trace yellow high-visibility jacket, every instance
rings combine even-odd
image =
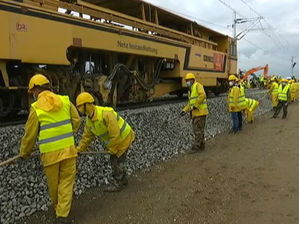
[[[288,84],[287,83],[283,89],[283,85],[281,84],[280,83],[278,90],[278,100],[282,101],[286,101],[290,100],[290,85]]]
[[[240,91],[238,105],[241,111],[242,110],[246,108],[246,102],[245,98],[246,100],[245,93],[245,89],[243,85],[240,85],[239,89]]]
[[[23,137],[21,143],[19,156],[23,157],[27,157],[33,152],[33,148],[37,138],[39,131],[40,126],[37,114],[34,108],[31,107],[28,119],[25,126],[25,133]],[[77,153],[76,149],[74,145],[65,148],[59,149],[55,151],[45,153],[41,153],[41,160],[44,166],[48,166],[69,158],[76,157]],[[38,95],[38,99],[36,103],[36,107],[42,110],[49,112],[54,111],[58,111],[62,106],[62,102],[57,95],[50,91],[44,91]],[[76,132],[80,125],[80,118],[77,110],[75,106],[70,102],[70,114],[73,131]]]
[[[203,85],[195,81],[192,86],[191,89],[188,94],[189,100],[188,104],[183,108],[183,111],[186,112],[190,110],[194,107],[194,108],[192,111],[192,118],[200,116],[203,116],[208,114],[208,111],[206,98],[206,94],[204,90]]]
[[[239,103],[239,99],[240,91],[238,87],[237,86],[233,86],[233,87],[229,89],[228,96],[228,100],[227,98],[228,104],[228,108],[229,112],[240,112],[241,110],[238,103]]]
[[[256,100],[248,98],[246,98],[246,107],[247,105],[246,110],[247,110],[251,112],[255,111],[259,104],[260,103]]]
[[[101,133],[98,134],[99,127],[94,127],[97,126],[105,127],[106,132],[104,142],[109,141],[106,146],[110,154],[115,155],[119,157],[127,150],[135,138],[135,134],[131,127],[128,125],[127,129],[126,136],[122,135],[120,126],[123,126],[117,122],[119,121],[114,110],[104,110],[110,107],[102,107],[96,106],[94,112],[93,116],[88,123],[86,122],[83,135],[77,148],[77,151],[80,152],[86,151],[91,142],[94,140],[95,136],[101,136]],[[100,113],[101,110],[101,115]]]
[[[291,84],[290,85],[290,92],[292,93],[296,93],[298,91],[297,88],[298,90],[297,83],[293,83]]]
[[[269,94],[276,95],[278,94],[278,86],[279,86],[277,82],[273,82],[268,92]]]

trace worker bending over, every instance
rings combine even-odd
[[[259,104],[260,103],[256,100],[248,98],[244,99],[246,100],[246,108],[244,110],[245,115],[246,113],[247,118],[247,122],[249,123],[253,123],[254,121],[254,117],[253,115],[257,108]]]
[[[283,114],[282,119],[285,119],[287,115],[287,112],[288,104],[290,100],[290,86],[287,79],[282,79],[280,86],[279,84],[278,93],[278,105],[272,118],[276,118],[280,112],[281,110],[282,107],[283,109]]]
[[[189,89],[188,94],[189,101],[187,105],[185,106],[180,114],[182,116],[184,116],[187,112],[191,112],[192,117],[193,129],[194,134],[195,138],[192,148],[189,152],[190,153],[196,153],[205,150],[205,144],[204,133],[206,120],[206,116],[208,113],[207,103],[206,98],[206,94],[203,87],[200,83],[195,81],[195,75],[191,73],[187,73],[189,74],[186,74],[185,79],[188,89]]]
[[[126,174],[125,165],[127,151],[135,138],[135,134],[130,126],[113,108],[94,105],[94,99],[92,95],[86,92],[83,92],[77,96],[76,105],[78,111],[86,116],[86,122],[83,135],[77,148],[78,152],[86,151],[88,147],[96,135],[104,143],[110,155],[110,161],[112,169],[112,174],[115,182],[105,187],[105,191],[113,192],[122,190],[126,186],[128,182]]]
[[[51,91],[50,82],[44,75],[38,74],[32,77],[29,82],[28,91],[36,101],[31,106],[29,116],[25,126],[25,133],[22,139],[19,156],[23,158],[30,156],[33,151],[37,136],[39,137],[38,145],[39,143],[40,156],[44,169],[47,180],[49,193],[56,215],[58,223],[70,223],[68,217],[71,206],[76,170],[76,162],[77,152],[74,143],[74,138],[73,133],[77,131],[80,125],[80,118],[75,107],[70,101],[68,96],[63,96],[55,94]]]

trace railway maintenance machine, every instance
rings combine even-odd
[[[237,52],[236,41],[230,37],[198,24],[195,22],[153,5],[139,0],[70,0],[66,1],[54,0],[0,0],[0,118],[28,108],[32,100],[27,97],[27,87],[30,77],[37,73],[42,73],[48,77],[56,93],[69,95],[73,103],[77,94],[84,90],[90,92],[94,95],[97,104],[112,105],[150,101],[158,97],[170,94],[181,96],[187,89],[183,78],[185,74],[191,72],[195,74],[197,80],[216,94],[225,90],[228,74],[237,74]]]

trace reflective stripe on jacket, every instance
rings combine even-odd
[[[240,92],[238,103],[239,108],[242,110],[246,108],[245,88],[244,88],[241,84],[239,88]]]
[[[259,103],[258,101],[253,99],[247,98],[245,100],[246,102],[247,110],[251,111],[250,112],[254,111],[257,107]]]
[[[95,121],[91,121],[91,119],[87,117],[87,126],[94,135],[99,137],[101,141],[103,141],[105,145],[109,145],[110,140],[109,139],[109,134],[106,126],[103,120],[103,111],[112,111],[116,117],[120,131],[120,140],[122,140],[126,138],[132,129],[131,128],[129,124],[116,112],[115,112],[113,108],[109,107],[107,107],[95,106],[95,107],[97,111],[97,120]]]
[[[233,87],[229,89],[228,98],[228,102],[229,112],[237,112],[242,111],[239,109],[238,102],[239,92],[240,92],[238,87],[237,86],[233,86]]]
[[[43,110],[36,107],[36,102],[31,105],[35,111],[37,115],[39,123],[39,143],[38,141],[40,152],[43,153],[52,152],[61,149],[74,145],[74,141],[73,130],[71,122],[70,107],[70,101],[68,96],[63,96],[57,95],[61,100],[63,104],[61,108],[57,111],[50,111],[48,112]]]
[[[273,82],[271,86],[272,94],[275,94],[273,95],[278,94],[278,86],[279,86],[277,82]]]
[[[202,85],[195,81],[191,88],[191,92],[190,90],[188,94],[190,108],[195,107],[204,115],[208,114],[207,105],[206,95],[202,103],[201,102],[198,106],[196,103],[197,100],[199,95],[197,88],[198,88],[198,85]]]
[[[288,91],[290,87],[290,86],[289,84],[285,84],[287,85],[283,88],[285,89],[282,89],[282,84],[280,84],[278,90],[278,100],[285,101],[289,100],[288,99]]]

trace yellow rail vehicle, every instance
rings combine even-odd
[[[99,103],[107,105],[128,102],[137,102],[150,100],[168,94],[182,95],[186,90],[183,78],[187,72],[193,72],[198,80],[207,88],[211,88],[214,92],[218,92],[222,89],[229,74],[237,72],[236,42],[231,38],[160,8],[139,0],[116,0],[112,1],[96,0],[67,2],[55,0],[0,0],[0,76],[0,117],[27,107],[28,100],[25,94],[28,81],[32,75],[39,72],[45,74],[51,81],[54,88],[58,93],[67,94],[74,100],[77,94],[83,89],[92,93]]]

